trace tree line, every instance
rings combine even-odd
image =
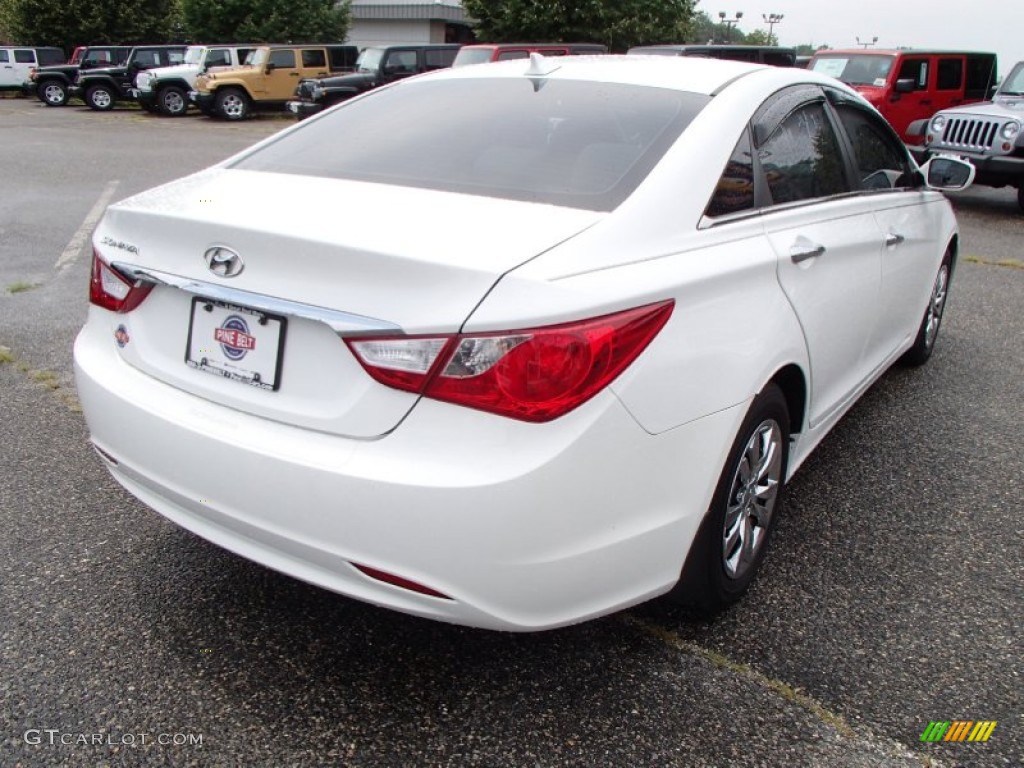
[[[321,42],[344,41],[350,25],[350,0],[130,0],[88,0],[0,0],[0,42],[58,46],[70,52],[76,45],[205,42]],[[491,42],[542,41],[598,42],[607,45],[613,51],[624,51],[632,46],[665,43],[689,43],[778,44],[775,36],[760,28],[745,34],[737,25],[727,25],[694,8],[697,0],[462,0],[466,12],[476,20],[474,30],[478,40]]]

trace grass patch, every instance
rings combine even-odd
[[[11,349],[5,346],[0,346],[0,364],[13,363],[16,359]]]
[[[40,284],[19,281],[7,286],[8,293],[15,294],[29,291],[35,288]]]
[[[1016,259],[1001,259],[997,260],[975,255],[968,255],[963,257],[965,261],[969,263],[1017,269],[1024,269],[1024,261]]]

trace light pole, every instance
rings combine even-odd
[[[731,30],[743,16],[743,12],[740,11],[736,12],[735,17],[731,19],[727,18],[727,13],[721,10],[718,14],[722,24],[726,24],[726,42],[727,44],[731,42]]]
[[[769,42],[771,43],[775,42],[773,35],[773,28],[775,24],[781,23],[784,17],[784,14],[772,13],[767,14],[761,14],[765,24],[769,25]]]
[[[858,35],[855,39],[856,39],[857,44],[861,46],[865,49],[872,46],[876,44],[878,40],[878,36],[873,36],[869,42],[862,42]]]

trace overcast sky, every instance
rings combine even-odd
[[[806,43],[827,44],[831,47],[857,47],[856,38],[866,43],[877,35],[879,48],[893,48],[902,46],[993,51],[999,55],[999,75],[1005,75],[1017,60],[1024,59],[1024,2],[1020,0],[935,0],[800,0],[731,0],[726,4],[720,0],[701,0],[696,7],[716,19],[722,10],[732,19],[738,10],[744,12],[738,28],[748,33],[756,29],[768,30],[761,17],[770,13],[783,13],[784,19],[773,28],[781,45],[794,46]]]

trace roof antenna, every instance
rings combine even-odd
[[[560,65],[553,60],[548,59],[538,52],[531,52],[529,56],[530,65],[525,73],[527,77],[540,77],[548,75],[560,68]]]
[[[554,61],[546,58],[541,54],[537,52],[531,52],[529,56],[530,58],[530,64],[525,74],[531,81],[535,93],[539,91],[547,82],[545,77],[561,67]]]

